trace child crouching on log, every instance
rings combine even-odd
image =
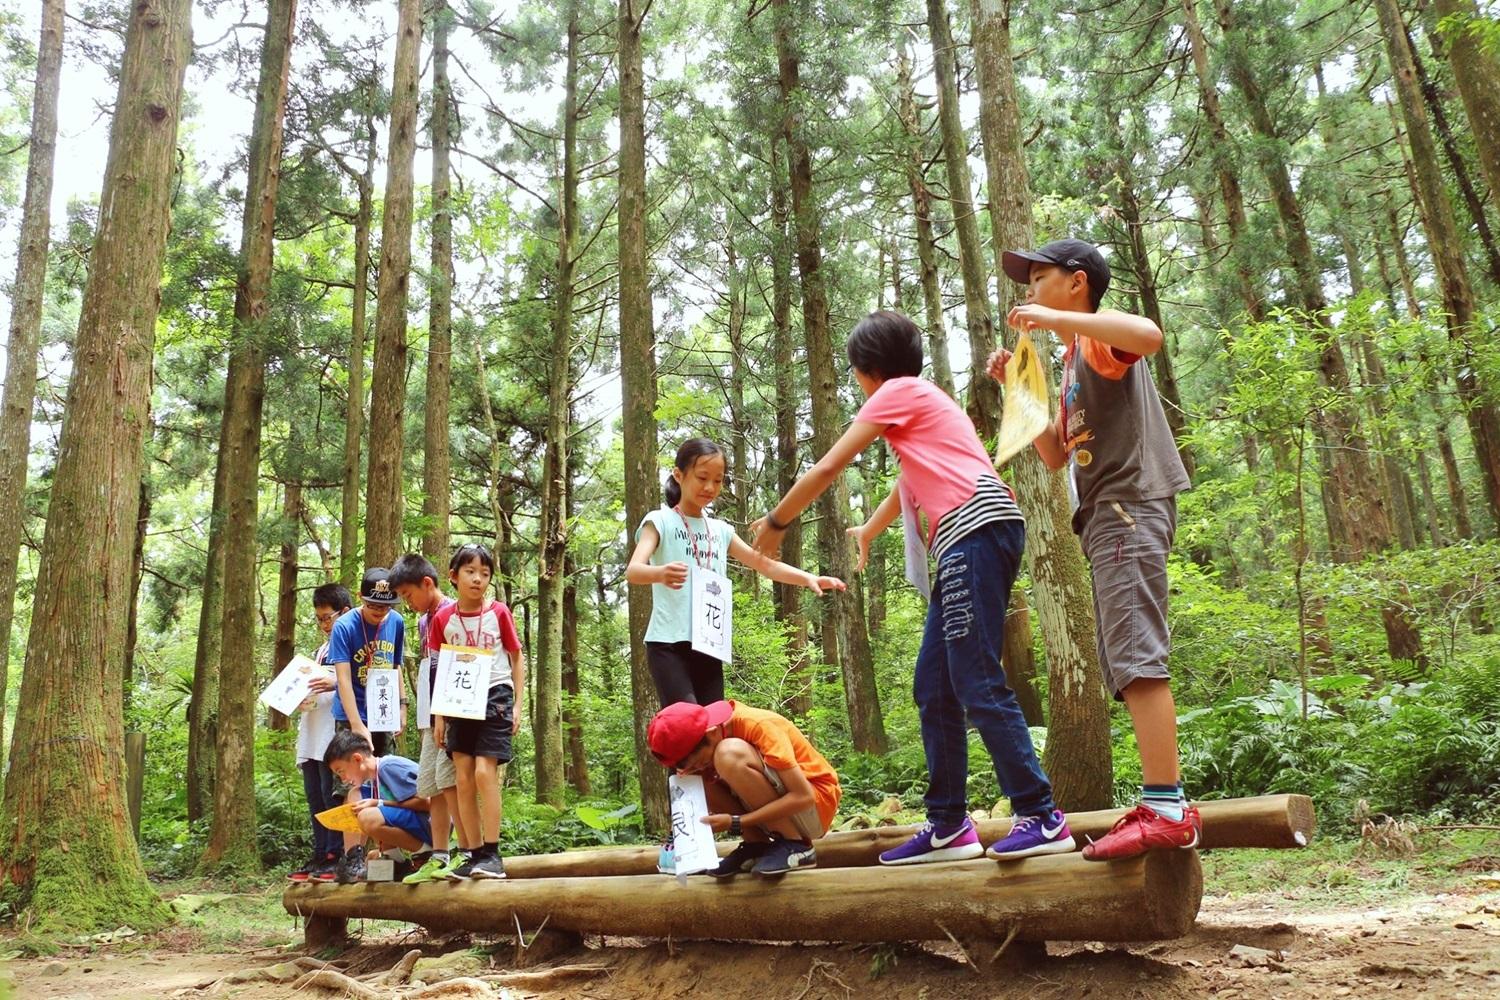
[[[715,831],[745,838],[709,875],[726,879],[745,871],[764,876],[777,876],[817,865],[812,841],[828,833],[842,793],[836,771],[793,723],[778,714],[727,700],[703,706],[683,701],[663,708],[648,725],[648,743],[655,758],[676,772],[704,775],[707,803],[714,812],[702,819]]]
[[[908,577],[930,602],[913,678],[929,780],[925,801],[928,821],[910,841],[880,855],[881,864],[900,865],[974,858],[985,852],[967,812],[968,746],[965,719],[979,731],[1016,820],[1009,834],[989,849],[989,857],[1004,860],[1071,851],[1075,844],[1063,814],[1055,808],[1050,782],[1041,769],[1024,717],[1000,662],[1007,607],[1024,546],[1025,522],[1010,490],[999,478],[967,415],[940,388],[920,377],[923,366],[922,333],[911,320],[895,312],[881,311],[866,316],[851,333],[846,350],[856,380],[868,399],[847,431],[766,516],[752,525],[757,551],[775,554],[786,529],[813,500],[829,488],[852,460],[879,437],[884,437],[898,458],[901,472],[897,486],[865,524],[848,532],[858,540],[862,570],[871,541],[901,513],[907,535]],[[937,586],[929,586],[924,541],[936,558]],[[927,515],[928,531],[918,538],[917,510]]]
[[[396,754],[377,758],[364,736],[346,729],[335,734],[325,754],[324,761],[342,782],[359,789],[359,797],[350,803],[358,819],[363,836],[374,839],[383,850],[398,847],[408,852],[428,851],[431,838],[429,818],[429,800],[416,794],[418,764]]]

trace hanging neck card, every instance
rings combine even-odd
[[[389,667],[369,670],[366,692],[366,703],[367,725],[371,732],[395,732],[401,730],[400,685],[400,672]]]
[[[700,566],[693,566],[690,573],[690,584],[692,591],[692,616],[691,645],[694,650],[716,658],[726,664],[730,662],[732,639],[732,586],[728,577]]]
[[[484,720],[486,714],[490,665],[495,653],[473,647],[463,647],[444,644],[438,655],[438,670],[431,703],[431,714],[446,717]]]
[[[270,708],[284,715],[293,715],[310,694],[310,683],[317,677],[333,677],[332,670],[302,655],[296,655],[259,696],[259,700]]]
[[[418,729],[423,730],[431,728],[431,697],[434,678],[427,659],[424,658],[419,667],[417,681],[417,703],[416,708]]]
[[[996,467],[1002,466],[1011,458],[1033,442],[1049,425],[1048,397],[1046,371],[1030,338],[1026,333],[1020,333],[1015,350],[1005,368],[1005,397],[994,459]]]
[[[709,870],[717,867],[719,860],[712,830],[701,819],[709,813],[702,776],[673,774],[669,778],[675,862],[675,871],[680,876]]]

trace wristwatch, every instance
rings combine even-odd
[[[740,815],[731,815],[728,830],[727,832],[732,836],[739,836],[742,832]]]

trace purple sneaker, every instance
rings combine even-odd
[[[944,830],[926,822],[915,835],[902,845],[882,853],[879,858],[881,864],[890,866],[972,859],[980,857],[983,852],[976,829],[967,815],[960,826]]]
[[[1075,843],[1063,813],[1059,809],[1046,816],[1025,816],[1016,819],[1006,837],[992,845],[986,852],[986,857],[996,860],[1014,860],[1039,855],[1065,853],[1074,851]]]

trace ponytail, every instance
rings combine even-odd
[[[696,437],[688,439],[682,443],[676,454],[674,465],[678,471],[685,474],[691,470],[699,459],[717,455],[722,457],[723,451],[717,444],[706,438]],[[675,507],[681,501],[681,487],[674,476],[669,475],[664,484],[664,497],[667,507]]]
[[[675,478],[669,475],[665,481],[663,490],[665,503],[667,507],[676,507],[681,498],[681,489],[680,485]]]

